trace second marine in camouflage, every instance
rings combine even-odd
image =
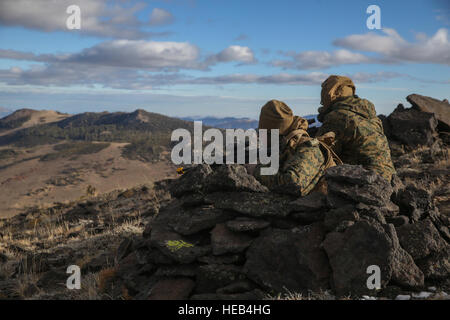
[[[390,182],[395,170],[392,161],[388,142],[384,133],[381,120],[377,117],[374,105],[370,101],[358,97],[355,93],[355,87],[351,79],[347,77],[331,75],[322,85],[321,103],[324,107],[319,108],[319,114],[318,118],[322,123],[318,135],[331,131],[336,134],[336,141],[334,146],[334,150],[344,163],[357,165],[361,165],[367,169],[374,171]]]

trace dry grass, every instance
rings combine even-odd
[[[95,299],[108,298],[104,292],[107,287],[109,279],[113,278],[115,271],[115,263],[114,255],[121,241],[126,237],[132,237],[142,235],[144,222],[139,209],[123,212],[120,206],[116,211],[107,207],[99,214],[88,215],[82,214],[75,216],[65,213],[72,207],[63,205],[63,210],[59,211],[54,209],[34,208],[30,210],[25,219],[6,220],[0,221],[0,251],[8,257],[8,263],[0,263],[0,280],[7,279],[17,271],[14,284],[14,292],[23,299],[51,299],[55,294],[64,299]],[[42,275],[40,258],[41,254],[47,255],[78,266],[82,269],[86,267],[82,275],[82,286],[80,290],[54,289],[38,288],[36,284]],[[89,272],[89,264],[103,255],[106,260],[100,259],[103,269],[98,272]],[[105,201],[100,203],[109,203],[108,199],[120,199],[120,193],[116,192],[112,195],[103,195],[99,198],[91,197],[90,201]],[[124,290],[123,295],[124,300],[131,297]],[[72,251],[79,254],[72,257]],[[128,191],[128,196],[136,193]],[[133,199],[126,199],[134,204]],[[24,259],[31,254],[31,258]]]
[[[279,293],[275,295],[268,295],[265,300],[336,300],[337,298],[328,291],[325,291],[321,290],[317,292],[309,292],[305,294],[294,292],[288,291],[290,290],[285,289],[286,293],[283,294]],[[346,300],[351,298],[349,297],[345,297],[343,298],[339,298],[339,300]]]

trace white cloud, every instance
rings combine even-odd
[[[43,54],[37,55],[27,52],[0,49],[0,58],[14,59],[60,64],[83,64],[99,66],[138,68],[156,71],[160,71],[164,69],[201,69],[205,66],[198,61],[199,55],[199,50],[195,45],[185,42],[164,42],[137,40],[114,40],[101,43],[77,53],[69,54]]]
[[[0,0],[0,25],[11,26],[21,26],[30,29],[35,29],[47,32],[60,31],[77,32],[84,34],[106,37],[129,39],[133,39],[146,38],[156,36],[164,36],[168,34],[167,32],[150,32],[139,30],[144,25],[137,19],[136,14],[145,8],[147,4],[140,2],[131,6],[120,0],[48,0]],[[79,5],[81,12],[81,29],[76,31],[66,29],[66,21],[69,16],[66,12],[67,7],[74,4]]]
[[[393,29],[383,29],[383,35],[371,32],[366,34],[357,35],[353,35],[334,41],[335,45],[354,50],[376,53],[380,55],[380,60],[390,63],[412,62],[417,63],[430,63],[450,65],[450,43],[448,39],[448,30],[443,28],[438,30],[432,37],[428,37],[423,34],[416,38],[417,42],[409,42],[404,39]]]
[[[171,23],[175,20],[174,19],[173,15],[169,12],[163,9],[158,8],[154,8],[151,13],[150,17],[150,21],[149,24],[155,26],[166,25]]]
[[[244,63],[252,63],[256,62],[253,51],[248,47],[240,46],[236,45],[232,45],[223,50],[217,54],[211,56],[206,60],[211,64],[219,62],[229,62],[234,61]]]
[[[291,53],[285,54],[291,57],[291,60],[276,60],[271,62],[272,66],[281,67],[287,69],[297,69],[301,70],[310,69],[323,69],[338,65],[351,64],[369,63],[373,62],[371,58],[358,53],[355,53],[344,49],[331,52],[321,51],[306,51],[298,53]]]
[[[140,68],[158,70],[166,68],[200,68],[199,64],[197,60],[199,56],[199,50],[196,46],[186,42],[162,42],[138,40],[115,40],[113,41],[105,42],[84,50],[79,53],[71,55],[63,60],[67,62],[82,63],[111,66]]]
[[[386,64],[409,63],[430,63],[450,65],[450,43],[448,39],[448,29],[439,29],[431,38],[422,32],[415,35],[415,42],[409,42],[404,39],[393,29],[386,28],[382,30],[383,34],[373,32],[351,35],[344,38],[335,40],[333,44],[343,48],[332,52],[324,51],[305,51],[297,53],[293,52],[280,52],[290,59],[281,59],[269,62],[273,66],[288,69],[308,70],[309,69],[323,69],[341,65],[360,64]]]
[[[93,64],[97,66],[107,66],[118,67],[139,68],[154,71],[175,71],[179,69],[190,69],[207,70],[209,66],[220,63],[233,61],[243,63],[251,63],[256,61],[251,49],[247,47],[235,46],[231,46],[223,50],[217,54],[212,55],[201,61],[200,58],[200,51],[198,47],[187,42],[170,42],[135,40],[113,40],[101,43],[89,48],[84,49],[78,53],[64,54],[41,54],[37,55],[30,52],[25,52],[7,49],[0,49],[0,58],[33,61],[51,63],[88,64]]]

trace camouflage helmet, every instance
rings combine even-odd
[[[336,99],[342,97],[351,96],[355,94],[355,86],[353,82],[350,78],[343,76],[331,75],[322,83],[321,100],[321,104],[326,108],[330,106]]]
[[[281,135],[285,134],[291,126],[294,120],[293,111],[283,102],[276,100],[270,100],[262,107],[260,115],[258,129],[279,129],[280,136]]]

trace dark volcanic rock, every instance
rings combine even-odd
[[[289,213],[288,203],[292,200],[290,197],[278,195],[271,193],[255,193],[243,192],[221,193],[215,192],[217,193],[210,194],[205,197],[206,202],[214,204],[215,207],[221,209],[234,211],[246,215],[254,217],[286,217]]]
[[[218,224],[211,232],[211,243],[214,256],[215,255],[219,255],[227,253],[238,253],[243,251],[250,246],[252,239],[253,238],[245,234],[233,232],[227,228],[225,224]]]
[[[263,186],[254,176],[248,174],[246,168],[241,165],[221,165],[214,168],[213,174],[207,177],[206,181],[205,192],[210,193],[216,191],[236,191],[259,192],[266,192],[268,191],[267,187]]]
[[[431,195],[430,191],[423,188],[419,188],[413,185],[408,185],[405,189],[399,190],[395,197],[394,201],[400,208],[400,212],[404,215],[409,216],[411,220],[415,222],[419,220],[424,213],[432,209],[432,204]]]
[[[243,293],[248,292],[254,289],[255,289],[255,285],[249,281],[247,280],[239,280],[241,281],[236,281],[224,287],[218,289],[215,291],[219,294],[228,294]]]
[[[251,219],[246,217],[239,217],[239,218],[227,222],[226,225],[231,231],[238,232],[258,231],[267,228],[270,224],[270,222],[262,220],[255,219]]]
[[[421,278],[421,273],[415,264],[406,264],[413,260],[408,261],[406,252],[396,252],[402,250],[399,245],[395,233],[395,229],[389,227],[389,225],[382,225],[374,221],[361,220],[348,228],[342,233],[336,232],[328,233],[323,244],[330,261],[333,272],[334,287],[338,295],[355,294],[370,294],[371,290],[368,289],[366,283],[368,277],[367,268],[372,265],[380,266],[381,274],[381,288],[385,287],[388,282],[393,278],[402,283],[411,286],[417,285]]]
[[[329,211],[325,214],[324,224],[327,230],[331,231],[335,230],[338,226],[340,224],[344,221],[355,221],[359,220],[359,215],[356,209],[353,205],[348,205],[337,209],[333,209]]]
[[[164,265],[166,266],[162,266],[156,271],[155,276],[162,277],[195,277],[197,273],[198,267],[194,265]]]
[[[332,167],[327,170],[326,175],[327,180],[330,180],[358,185],[372,184],[378,180],[376,174],[363,168],[361,165],[351,165],[345,164],[338,166]]]
[[[326,196],[323,194],[318,192],[314,192],[302,197],[300,197],[294,201],[289,203],[289,207],[291,212],[312,212],[319,211],[327,209],[326,200]]]
[[[220,210],[208,207],[199,207],[201,208],[192,209],[181,214],[179,214],[177,220],[169,225],[173,228],[173,230],[182,235],[191,235],[203,230],[213,228],[216,224],[224,221],[233,216],[234,215],[227,214]]]
[[[225,254],[218,256],[210,255],[199,257],[197,260],[202,263],[209,264],[242,264],[240,263],[244,261],[244,258],[242,254]]]
[[[244,280],[246,276],[242,273],[241,268],[233,265],[227,265],[219,264],[215,265],[211,264],[199,266],[197,277],[197,285],[195,289],[196,293],[208,293],[215,292],[220,288],[227,286],[236,281]]]
[[[383,208],[378,207],[374,206],[370,206],[362,203],[358,203],[355,207],[358,212],[359,216],[361,219],[365,219],[371,221],[375,221],[382,224],[386,224],[386,220],[385,217],[386,213],[382,210]]]
[[[184,300],[188,298],[195,285],[194,281],[188,278],[170,278],[166,279],[162,279],[155,284],[152,288],[147,299],[152,300]]]
[[[398,240],[395,240],[397,249],[394,252],[394,258],[392,268],[392,282],[406,288],[410,288],[421,287],[424,285],[424,274],[416,264],[410,254],[398,246]]]
[[[289,211],[292,212],[292,217],[304,223],[310,223],[323,220],[324,212],[327,208],[327,204],[326,197],[324,194],[317,192],[313,192],[306,196],[300,197],[296,200],[289,203]]]
[[[399,216],[386,218],[387,223],[389,223],[393,224],[396,228],[400,227],[409,223],[409,218],[406,216],[401,215]]]
[[[244,166],[240,165],[223,165],[214,167],[214,171],[208,164],[203,164],[191,168],[178,179],[173,182],[170,188],[172,194],[178,197],[187,194],[202,192],[205,193],[210,193],[216,191],[236,191],[259,192],[266,192],[269,190],[264,186],[251,175],[248,174]]]
[[[417,262],[418,267],[421,269],[424,274],[426,279],[435,280],[442,280],[450,278],[450,249],[447,245],[447,249],[437,253],[432,254],[428,257],[423,259],[419,259]]]
[[[288,290],[292,292],[305,292],[308,290],[326,289],[329,285],[329,265],[324,251],[320,248],[325,232],[323,228],[319,223],[306,228],[300,229],[295,232],[288,230],[274,230],[255,240],[247,252],[247,261],[244,267],[246,273],[249,278],[263,287],[278,292],[284,292]]]
[[[434,252],[438,252],[446,248],[447,245],[440,235],[438,231],[429,219],[426,219],[413,224],[409,224],[399,227],[397,230],[398,237],[401,245],[415,260],[423,258]]]
[[[206,165],[199,165],[191,168],[184,174],[178,179],[173,182],[170,186],[170,190],[173,195],[177,197],[187,194],[193,193],[201,191],[204,187],[205,181],[207,176],[213,173],[213,171],[209,165],[205,164]]]
[[[446,131],[450,131],[450,105],[448,101],[442,101],[429,97],[416,94],[410,94],[406,99],[411,103],[413,107],[421,111],[429,113],[434,113],[442,129]]]
[[[431,146],[435,142],[437,137],[436,128],[438,123],[436,118],[433,113],[424,112],[413,108],[405,109],[401,104],[387,118],[391,127],[393,128],[390,133],[394,139],[411,147],[415,147],[419,145],[426,145]]]
[[[328,169],[325,175],[328,185],[328,190],[329,194],[333,194],[356,203],[361,202],[369,205],[373,205],[382,207],[389,201],[392,193],[392,188],[389,182],[375,173],[365,169],[361,166],[347,165],[340,165]]]

